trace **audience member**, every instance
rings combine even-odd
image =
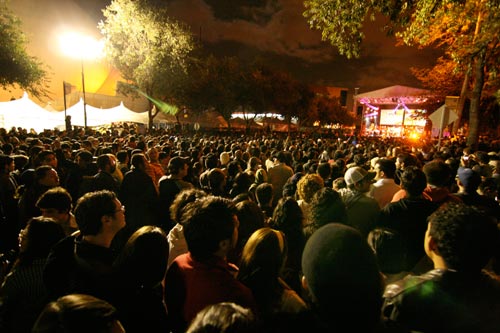
[[[228,254],[236,244],[238,235],[237,231],[239,223],[234,210],[230,201],[220,197],[209,196],[195,201],[187,205],[181,219],[189,252],[176,257],[168,269],[165,281],[165,297],[167,308],[172,324],[172,332],[184,332],[188,325],[198,312],[208,305],[220,302],[234,302],[242,306],[255,309],[255,302],[250,290],[234,278],[238,268],[226,260]]]
[[[86,333],[90,332],[101,333],[126,333],[118,317],[117,310],[112,305],[105,301],[89,295],[81,294],[70,294],[62,297],[46,305],[34,325],[31,333]]]
[[[495,247],[498,243],[498,230],[495,221],[476,208],[458,203],[447,203],[430,216],[424,243],[425,251],[434,264],[434,269],[422,275],[408,277],[386,288],[384,296],[385,301],[383,312],[390,322],[399,326],[405,331],[436,332],[497,332],[500,324],[499,309],[500,286],[499,281],[482,270],[493,255]]]

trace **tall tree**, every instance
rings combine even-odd
[[[26,47],[28,41],[21,29],[21,22],[8,7],[8,0],[0,0],[0,87],[6,90],[17,86],[22,89],[37,97],[48,96],[48,81],[45,65],[37,58],[28,54]]]
[[[188,57],[194,46],[192,37],[186,28],[179,23],[169,18],[166,6],[164,2],[148,0],[131,1],[127,0],[113,0],[103,11],[105,19],[99,23],[99,27],[105,38],[105,49],[108,57],[115,67],[119,69],[127,84],[121,86],[123,93],[133,93],[133,90],[139,90],[150,100],[149,115],[149,125],[151,129],[153,119],[159,112],[164,111],[162,105],[157,105],[154,112],[152,107],[156,100],[171,102],[179,83],[184,81]]]
[[[417,45],[421,47],[435,46],[444,48],[453,60],[463,68],[472,68],[471,87],[465,86],[471,93],[468,143],[475,146],[478,142],[479,114],[479,102],[485,82],[491,82],[498,71],[498,66],[500,15],[500,2],[496,0],[431,0],[403,1],[381,0],[364,1],[344,0],[305,0],[305,14],[311,27],[322,30],[323,38],[338,46],[339,52],[349,57],[359,57],[361,48],[361,43],[364,37],[362,30],[364,21],[369,18],[374,19],[376,13],[380,13],[391,19],[385,28],[391,33],[395,33],[406,45]]]
[[[247,86],[246,71],[237,58],[233,57],[226,57],[218,58],[214,56],[210,56],[195,61],[191,67],[189,73],[190,77],[183,89],[181,100],[183,104],[194,111],[201,112],[207,109],[214,108],[226,120],[229,126],[232,113],[238,108],[245,104],[245,94],[247,91]]]

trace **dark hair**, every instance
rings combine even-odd
[[[76,155],[76,157],[78,157],[82,160],[88,163],[90,163],[93,161],[93,157],[92,153],[86,150],[82,149]]]
[[[56,187],[48,190],[42,194],[36,203],[36,207],[40,209],[55,209],[61,212],[70,212],[72,208],[72,198],[69,192],[65,188],[61,187]]]
[[[107,190],[103,190],[99,191],[84,194],[81,198],[78,199],[75,209],[75,214],[76,222],[82,235],[97,235],[100,231],[102,227],[101,217],[109,215],[110,216],[114,214],[116,209],[116,206],[114,200],[118,198],[115,193]]]
[[[382,272],[388,274],[396,274],[402,272],[405,268],[405,261],[406,255],[404,243],[402,238],[398,231],[385,228],[376,228],[371,230],[367,239],[368,243],[373,250],[376,256],[378,265],[381,271]]]
[[[32,332],[35,333],[86,333],[90,332],[97,333],[107,333],[111,331],[112,324],[118,320],[117,311],[112,305],[105,301],[89,295],[79,294],[71,294],[59,298],[55,301],[48,303],[40,314],[33,327]]]
[[[138,169],[142,166],[144,167],[146,158],[144,154],[142,153],[137,153],[133,155],[132,155],[130,164],[135,168]]]
[[[223,302],[210,305],[201,310],[191,322],[186,332],[187,333],[253,333],[257,332],[257,327],[256,320],[251,310],[230,302]]]
[[[202,190],[194,188],[190,188],[183,190],[177,194],[169,209],[170,211],[170,216],[172,220],[178,224],[181,220],[182,214],[186,205],[199,199],[207,196],[207,193]]]
[[[429,217],[429,235],[435,240],[439,254],[443,259],[448,267],[466,273],[475,273],[481,270],[493,255],[495,246],[499,241],[497,225],[494,219],[478,208],[460,203],[447,203],[442,206]]]
[[[394,178],[396,170],[396,165],[394,161],[390,159],[385,158],[381,158],[376,161],[375,165],[379,164],[379,169],[384,172],[385,176],[388,178]]]
[[[427,179],[427,183],[439,187],[443,187],[448,185],[451,177],[452,176],[450,167],[442,160],[434,160],[427,163],[423,166],[423,171]]]
[[[184,227],[184,235],[191,255],[199,260],[203,260],[212,256],[219,249],[219,243],[223,240],[230,239],[233,235],[235,224],[236,223],[234,218],[236,214],[233,204],[230,200],[220,197],[210,195],[190,203],[186,206],[181,219],[181,223]]]
[[[116,153],[117,160],[121,163],[125,163],[129,155],[128,151],[126,150],[121,150]]]
[[[309,209],[310,213],[310,220],[317,228],[331,222],[340,223],[347,223],[347,214],[345,205],[341,198],[340,194],[332,188],[322,188],[314,195],[310,203]]]
[[[98,169],[103,170],[106,166],[106,165],[110,164],[110,157],[107,155],[109,154],[103,154],[99,155],[96,161],[96,162]]]
[[[237,247],[237,251],[242,249],[246,242],[253,232],[265,226],[265,216],[263,212],[255,202],[248,200],[243,201],[239,202],[235,205],[236,210],[236,214],[238,218],[239,222],[238,235]]]
[[[317,172],[323,180],[327,180],[331,175],[331,167],[329,163],[327,162],[323,163],[320,163],[317,168]]]
[[[419,167],[415,166],[409,166],[404,168],[404,170],[400,178],[401,184],[401,188],[405,190],[412,196],[418,196],[422,194],[427,185],[427,180],[425,175],[423,171]]]
[[[272,184],[268,183],[263,183],[261,184],[260,184],[256,187],[255,192],[256,199],[259,205],[266,204],[270,202],[272,200],[273,196],[273,188]]]
[[[141,227],[132,234],[126,243],[115,263],[123,279],[130,281],[139,287],[151,288],[161,282],[167,269],[167,261],[169,253],[169,246],[166,234],[161,228],[149,225]]]
[[[21,231],[20,235],[26,243],[21,248],[18,258],[14,266],[23,265],[27,265],[32,263],[36,259],[46,258],[48,255],[52,247],[59,241],[65,237],[63,227],[50,218],[40,217],[34,217],[29,220],[25,228]]]

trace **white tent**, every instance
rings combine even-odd
[[[26,92],[24,92],[23,97],[19,99],[6,102],[0,102],[0,127],[8,129],[12,127],[22,127],[28,129],[33,129],[39,133],[45,129],[52,129],[56,127],[64,126],[64,117],[56,113],[50,112],[31,100]]]
[[[98,126],[110,123],[105,114],[105,109],[96,108],[88,104],[87,103],[85,108],[87,119],[87,126]],[[71,124],[74,126],[85,126],[84,110],[84,106],[83,99],[80,99],[79,102],[66,109],[66,114],[71,117]]]
[[[118,106],[106,109],[97,108],[87,104],[86,106],[87,122],[87,126],[99,126],[115,122],[133,122],[147,124],[148,122],[148,116],[147,112],[141,112],[141,113],[133,111],[124,106],[122,101]],[[83,101],[81,98],[80,101],[67,109],[67,115],[71,116],[71,124],[75,126],[85,126],[84,115]]]
[[[138,123],[147,124],[148,122],[148,111],[142,112],[136,112],[129,109],[121,102],[118,106],[111,108],[103,110],[106,114],[106,118],[111,122],[134,122]]]

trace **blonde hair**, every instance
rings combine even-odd
[[[315,193],[324,187],[324,182],[322,178],[317,174],[307,174],[300,179],[297,184],[297,191],[299,198],[303,200],[307,203],[311,203],[310,202]]]

